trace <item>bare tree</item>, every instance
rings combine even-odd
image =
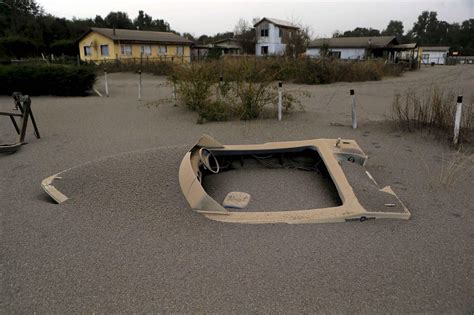
[[[297,30],[293,32],[291,37],[289,37],[289,41],[286,47],[286,55],[294,57],[297,57],[305,53],[313,34],[313,32],[310,26],[299,24],[293,24],[299,27]]]

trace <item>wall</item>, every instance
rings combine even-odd
[[[432,62],[434,62],[436,64],[445,64],[447,53],[448,52],[442,51],[427,51],[423,50],[422,53],[422,63],[429,64]],[[428,58],[424,58],[426,54],[427,56],[428,54]]]
[[[79,43],[80,59],[84,61],[91,61],[102,60],[115,59],[115,55],[116,53],[113,41],[110,39],[100,34],[93,32],[91,32],[82,39]],[[109,46],[109,57],[101,56],[100,51],[100,45],[103,45],[106,44]],[[91,56],[85,56],[84,51],[84,46],[88,46],[92,43],[93,44],[91,48],[92,54]]]
[[[256,50],[255,52],[257,56],[261,56],[261,46],[268,46],[268,55],[281,55],[285,53],[286,48],[286,44],[282,43],[282,39],[279,35],[279,30],[280,28],[272,23],[267,23],[269,22],[265,21],[261,23],[256,27]],[[261,37],[261,29],[265,29],[266,27],[269,31],[268,37]]]
[[[114,59],[118,58],[120,60],[134,59],[138,59],[141,57],[145,60],[147,59],[154,60],[173,61],[177,62],[179,61],[190,62],[191,58],[191,53],[190,46],[184,46],[184,51],[183,56],[179,56],[177,53],[177,46],[182,46],[184,45],[168,45],[152,44],[144,43],[132,44],[125,42],[117,42],[115,45],[115,51],[117,52],[117,56],[114,56]],[[132,55],[122,55],[120,47],[121,44],[128,45],[132,45]],[[141,46],[144,45],[151,45],[151,55],[147,56],[145,55],[141,56]],[[167,54],[159,54],[159,46],[167,46]]]
[[[120,41],[114,42],[110,39],[100,34],[93,32],[91,32],[79,42],[80,59],[84,61],[102,61],[119,59],[122,60],[137,58],[138,60],[141,56],[141,43],[125,43],[127,42],[120,43]],[[172,60],[176,62],[190,62],[191,56],[190,46],[184,46],[184,52],[183,56],[178,56],[177,51],[177,45],[167,45],[167,53],[163,55],[158,54],[158,50],[159,44],[149,44],[145,43],[144,45],[151,45],[151,54],[148,58],[150,59],[157,60],[162,59],[168,61]],[[120,44],[132,45],[132,55],[122,55],[121,53]],[[92,56],[85,56],[83,47],[90,44],[92,42],[94,43],[94,47],[92,47]],[[102,56],[100,53],[100,46],[105,44],[109,45],[109,56]],[[143,59],[147,58],[144,54]]]
[[[363,59],[365,58],[366,50],[363,48],[330,48],[329,50],[332,52],[340,52],[341,54],[340,59]],[[320,49],[318,48],[308,48],[306,51],[306,55],[312,57],[320,57]]]

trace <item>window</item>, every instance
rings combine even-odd
[[[340,59],[341,57],[341,52],[339,51],[330,51],[329,54],[329,56],[333,58]]]
[[[268,53],[268,46],[261,46],[261,55],[267,55]]]
[[[109,49],[108,45],[100,45],[100,51],[102,56],[109,56]]]
[[[142,45],[141,48],[141,54],[143,55],[150,56],[151,54],[151,46],[149,45]]]
[[[281,38],[283,36],[283,32],[281,28],[279,28],[279,37]]]
[[[167,46],[165,45],[161,45],[163,46],[159,46],[158,49],[158,54],[163,55],[167,54]]]
[[[125,55],[130,56],[132,55],[132,46],[130,45],[121,45],[121,55]]]
[[[177,55],[182,56],[184,55],[184,47],[182,46],[177,46]]]
[[[261,29],[261,37],[268,37],[268,29]]]
[[[91,46],[84,46],[84,55],[86,56],[90,56],[92,55],[92,51]]]

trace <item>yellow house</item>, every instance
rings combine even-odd
[[[192,42],[182,37],[170,32],[160,32],[122,29],[100,28],[93,27],[83,35],[78,41],[81,60],[98,62],[118,59],[123,61],[128,60],[158,60],[178,62],[190,62],[191,58],[190,46]]]

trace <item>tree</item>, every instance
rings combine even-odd
[[[134,29],[134,26],[130,18],[129,18],[127,13],[119,11],[115,12],[111,12],[105,17],[104,22],[105,26],[109,28],[130,29]]]
[[[145,13],[144,12],[143,10],[139,10],[139,12],[138,16],[134,19],[133,23],[136,28],[136,29],[143,30],[151,30],[153,27],[153,21],[152,17]]]
[[[312,32],[310,26],[305,26],[300,24],[298,29],[293,31],[291,36],[289,36],[289,41],[286,47],[286,55],[296,57],[304,53],[305,53],[312,36]]]
[[[386,29],[381,32],[381,35],[388,36],[394,36],[401,40],[403,36],[404,32],[404,27],[402,22],[401,21],[391,20],[388,24]]]
[[[94,26],[99,27],[105,27],[105,22],[103,18],[99,15],[95,15],[97,16],[94,19],[94,23],[93,21]]]
[[[168,23],[162,19],[157,19],[153,21],[153,30],[158,31],[163,31],[167,32],[172,31],[170,27],[169,23]]]
[[[193,35],[193,34],[185,32],[185,33],[182,34],[182,38],[183,37],[189,40],[195,42],[193,41],[197,41],[196,40]]]
[[[439,22],[437,18],[437,12],[433,11],[429,12],[424,10],[421,15],[418,16],[418,20],[414,24],[412,30],[415,41],[420,45],[424,45],[428,44],[433,45],[439,43]]]
[[[380,31],[376,29],[362,27],[358,27],[351,31],[346,31],[341,35],[337,37],[355,37],[374,36],[380,36]]]
[[[242,47],[244,54],[255,54],[255,30],[251,24],[241,17],[234,28],[234,36]]]
[[[240,18],[234,28],[234,33],[237,37],[237,35],[241,35],[245,33],[250,31],[252,28],[250,24],[244,18]]]

